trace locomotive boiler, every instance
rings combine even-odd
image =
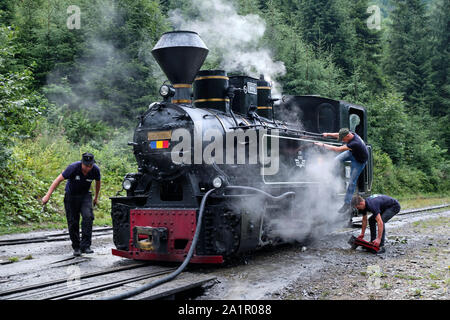
[[[305,96],[285,95],[279,100],[271,98],[271,83],[262,75],[258,78],[240,74],[229,74],[224,70],[200,70],[209,50],[197,33],[189,31],[174,31],[163,34],[151,52],[169,80],[159,88],[163,101],[154,102],[140,117],[131,144],[139,171],[125,175],[123,185],[126,195],[111,197],[112,205],[113,237],[116,248],[112,250],[113,255],[141,260],[183,261],[191,248],[191,263],[221,263],[231,257],[262,247],[285,241],[274,229],[273,222],[282,217],[300,219],[293,205],[301,202],[307,188],[313,188],[319,183],[307,175],[307,168],[312,158],[320,152],[312,142],[337,143],[321,137],[323,132],[336,132],[342,127],[349,127],[367,141],[367,118],[365,109],[358,105],[317,96]],[[371,193],[371,153],[369,161],[358,182],[358,192],[362,194]],[[346,169],[342,169],[343,189],[346,182]]]

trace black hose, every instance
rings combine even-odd
[[[173,279],[177,276],[182,272],[189,262],[194,252],[199,236],[202,222],[202,218],[207,198],[215,189],[211,189],[203,196],[199,210],[199,212],[196,230],[188,253],[185,259],[181,265],[174,272],[163,278],[147,284],[140,287],[118,295],[101,299],[104,300],[120,300],[128,298],[139,294],[160,285]]]

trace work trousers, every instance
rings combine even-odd
[[[395,215],[400,211],[400,205],[396,204],[395,204],[380,213],[382,221],[383,221],[383,229],[382,238],[380,244],[380,246],[384,246],[385,238],[385,233],[386,229],[385,224],[388,221]],[[375,214],[374,214],[367,220],[369,220],[370,232],[371,241],[374,241],[377,237],[377,223],[375,218]]]
[[[343,152],[336,156],[334,160],[339,163],[346,161],[351,161],[351,166],[350,179],[349,183],[344,200],[345,204],[350,204],[354,191],[355,191],[357,182],[360,175],[366,164],[366,162],[362,163],[356,160],[350,150],[348,150]]]
[[[79,249],[85,249],[91,247],[92,229],[94,217],[92,202],[92,195],[90,192],[83,195],[71,195],[66,192],[64,199],[64,203],[70,238],[72,242],[72,247],[74,250]],[[79,226],[80,214],[81,212],[82,221],[81,225],[82,233],[81,243],[80,241]]]

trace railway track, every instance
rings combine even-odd
[[[54,300],[87,299],[98,299],[99,297],[111,295],[110,290],[128,290],[120,287],[165,275],[174,271],[176,267],[169,267],[153,266],[143,263],[135,263],[130,265],[108,269],[101,271],[83,274],[78,277],[78,284],[73,284],[68,277],[41,283],[5,290],[0,292],[0,300]],[[204,276],[189,278],[180,284],[163,289],[156,292],[145,293],[136,299],[161,299],[175,296],[201,287],[205,284],[214,280],[216,277]],[[132,268],[139,273],[130,276]]]
[[[401,210],[397,215],[397,216],[411,214],[415,213],[424,212],[442,209],[445,208],[450,207],[450,202],[446,204],[432,206],[420,208],[409,209]],[[362,218],[361,217],[357,217],[353,219],[353,226],[358,227],[362,226],[361,225]]]
[[[150,266],[144,263],[134,263],[129,265],[83,274],[79,276],[80,284],[77,286],[70,286],[66,276],[59,279],[5,290],[0,292],[0,300],[57,300],[80,299],[96,299],[100,297],[105,297],[123,290],[128,290],[130,285],[161,276],[172,272],[177,268],[173,267]],[[194,277],[177,285],[167,287],[160,290],[152,290],[135,297],[135,299],[162,299],[179,295],[192,290],[196,290],[215,280],[215,277],[204,275],[199,275]],[[19,238],[4,240],[0,240],[0,245],[20,244],[53,241],[60,241],[68,239],[66,232],[62,232],[34,238]],[[423,208],[403,210],[397,215],[404,215],[441,209],[450,207],[450,204],[432,206]],[[71,257],[49,263],[55,267],[66,266],[77,263],[75,257]],[[99,228],[95,230],[97,235],[110,234],[111,228]],[[78,261],[79,264],[84,261]]]
[[[0,246],[18,245],[23,244],[37,243],[44,242],[61,241],[65,241],[70,240],[68,232],[57,232],[59,233],[54,233],[47,235],[35,237],[15,238],[0,240]],[[104,227],[102,228],[96,228],[92,230],[92,235],[93,237],[112,234],[112,227]]]

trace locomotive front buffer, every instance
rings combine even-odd
[[[133,229],[133,246],[136,248],[141,249],[145,251],[152,251],[158,253],[166,253],[168,252],[167,248],[168,232],[167,228],[161,227],[149,227],[135,226]]]

